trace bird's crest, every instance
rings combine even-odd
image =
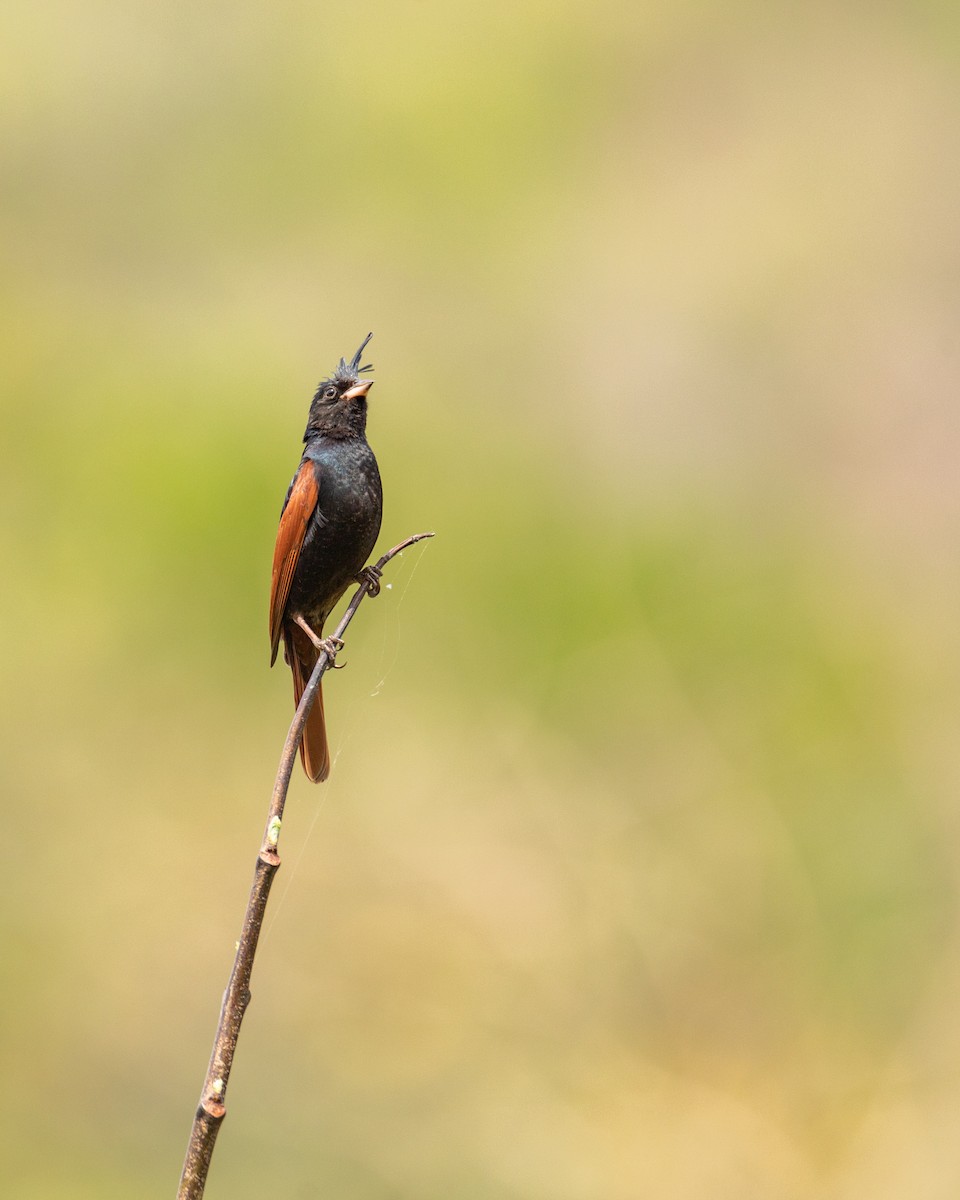
[[[374,370],[371,364],[360,366],[361,357],[365,348],[373,335],[372,330],[365,338],[349,363],[342,356],[333,376],[333,382],[342,383],[356,383],[361,373]]]

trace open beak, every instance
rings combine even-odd
[[[374,381],[372,380],[366,380],[358,383],[345,392],[344,392],[340,400],[348,402],[366,396]]]

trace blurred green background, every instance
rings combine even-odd
[[[960,956],[958,952],[960,381],[960,17],[954,5],[653,3],[156,4],[9,2],[0,17],[3,709],[0,767],[6,822],[0,1137],[5,1193],[19,1199],[173,1196],[292,703],[287,670],[268,671],[266,611],[273,537],[315,383],[373,328],[370,434],[386,484],[383,548],[422,528],[439,534],[391,568],[391,589],[361,610],[326,696],[336,766],[321,789],[294,778],[271,906],[207,1195],[490,1200],[952,1199],[960,1190]]]

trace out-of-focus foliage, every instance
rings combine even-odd
[[[398,561],[381,599],[364,607],[326,696],[336,763],[329,785],[293,784],[278,876],[208,1196],[535,1200],[940,1200],[960,1189],[957,935],[960,471],[958,408],[960,24],[949,5],[539,4],[12,3],[0,15],[2,716],[0,776],[5,814],[2,1190],[20,1200],[172,1195],[291,705],[289,678],[267,670],[266,601],[275,524],[315,380],[374,329],[371,434],[386,482],[385,545],[424,527],[440,536]]]

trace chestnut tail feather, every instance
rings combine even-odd
[[[322,782],[328,777],[330,770],[330,756],[326,732],[322,688],[321,683],[305,724],[300,749],[301,760],[306,774],[312,782]],[[299,705],[301,697],[319,656],[314,648],[310,646],[310,658],[306,662],[296,650],[290,655],[294,687],[295,705]]]

